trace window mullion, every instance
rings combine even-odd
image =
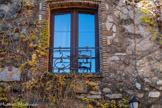
[[[72,14],[71,21],[71,61],[70,59],[71,63],[70,61],[71,65],[71,69],[74,73],[74,71],[77,72],[78,71],[77,66],[78,68],[78,61],[77,56],[78,52],[76,51],[79,51],[75,48],[78,47],[78,32],[77,34],[78,30],[78,26],[77,22],[78,24],[77,15],[77,11],[76,10],[72,10],[71,13]]]
[[[98,15],[99,14],[95,13],[95,47],[99,47],[99,43],[98,39],[99,41],[99,37],[98,34],[99,36],[98,29],[99,29],[98,26]],[[96,63],[95,61],[96,69],[95,68],[96,72],[99,72],[100,70],[99,71],[100,67],[99,62],[100,60],[99,55],[100,57],[99,53],[99,49],[95,49],[95,53]]]
[[[75,38],[76,38],[75,41],[76,42],[75,47],[79,48],[78,47],[78,39],[79,39],[78,35],[79,37],[78,32],[79,28],[78,23],[78,12],[79,11],[75,10],[75,14],[76,12],[75,17],[75,21],[76,19],[75,24],[76,29],[75,32],[76,32],[75,35],[76,35]],[[76,63],[76,70],[77,68],[76,72],[78,72],[78,50],[80,49],[76,49],[76,58],[77,56]]]
[[[75,72],[78,72],[78,48],[77,50],[78,44],[78,12],[75,8],[75,10],[73,10],[74,16],[74,21],[73,19],[74,27],[73,29],[74,33],[74,34],[73,38],[74,42],[73,46],[74,45],[73,47],[75,47],[74,50],[74,58],[72,59],[76,59],[73,61],[75,62],[74,69],[75,67]]]

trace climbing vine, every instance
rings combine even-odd
[[[141,0],[139,4],[140,10],[143,14],[143,15],[140,20],[140,22],[145,24],[149,27],[150,31],[150,34],[152,34],[151,41],[151,42],[158,41],[161,45],[162,43],[162,38],[161,29],[162,31],[161,27],[162,29],[161,24],[162,24],[161,17],[161,5],[162,5],[160,0]]]

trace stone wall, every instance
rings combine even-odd
[[[69,1],[62,0],[58,1],[52,0],[31,0],[30,2],[31,4],[27,6],[27,9],[32,10],[32,14],[26,17],[24,12],[21,11],[24,9],[22,4],[26,1],[16,0],[0,0],[0,57],[1,55],[0,61],[1,67],[15,64],[15,57],[21,56],[21,45],[19,45],[21,39],[20,35],[22,34],[26,35],[30,31],[33,29],[36,30],[35,24],[38,20],[43,22],[39,26],[43,26],[46,21],[50,22],[50,10],[56,7],[57,8],[68,8],[72,6],[69,4],[75,2],[74,8],[79,1],[83,3],[80,7],[84,6],[84,2],[89,4],[93,9],[98,4],[99,24],[99,30],[100,46],[103,46],[100,56],[101,56],[101,63],[100,63],[103,67],[103,77],[99,77],[94,76],[91,81],[98,85],[96,90],[89,89],[85,89],[84,93],[78,92],[77,98],[85,98],[101,100],[105,99],[108,101],[114,100],[119,100],[119,101],[123,98],[130,100],[134,95],[140,100],[142,108],[146,107],[147,108],[151,106],[151,108],[162,108],[162,91],[162,61],[161,63],[162,55],[162,51],[160,47],[156,42],[152,43],[150,42],[150,38],[149,31],[148,27],[144,25],[139,22],[141,14],[138,10],[138,8],[134,8],[130,5],[126,5],[122,0],[83,0],[85,1],[72,0],[68,5],[64,5]],[[9,51],[8,59],[5,58],[7,53]],[[7,42],[8,44],[3,44],[3,42]],[[13,40],[16,44],[11,43]],[[59,5],[59,1],[63,5]],[[30,19],[29,22],[25,19]],[[16,52],[9,52],[12,50]],[[98,79],[95,82],[94,79]],[[25,10],[26,12],[29,10]],[[136,12],[134,15],[134,11]]]

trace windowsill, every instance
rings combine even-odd
[[[64,74],[65,78],[70,78],[74,77],[79,78],[104,78],[104,76],[103,72],[98,72],[96,73],[74,73],[76,74],[72,73],[44,73],[45,76],[49,77],[55,75],[62,75],[63,76]]]

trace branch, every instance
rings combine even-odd
[[[156,47],[154,46],[150,48],[147,50],[145,50],[143,54],[141,55],[143,56],[138,56],[137,60],[138,59],[139,60],[145,57],[146,56],[147,56],[153,53],[162,48],[162,45],[160,45],[157,49],[157,45]],[[151,50],[150,51],[150,49],[151,49]]]

